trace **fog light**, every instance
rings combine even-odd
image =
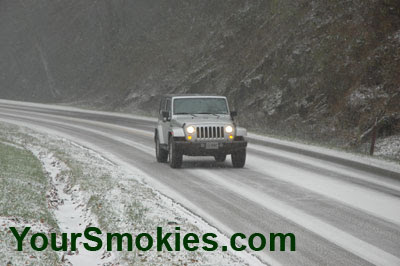
[[[229,135],[229,139],[233,140],[232,139],[234,138],[233,135]]]
[[[187,140],[191,140],[192,138],[193,137],[189,135],[187,138],[189,139]]]

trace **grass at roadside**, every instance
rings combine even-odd
[[[12,265],[38,265],[39,260],[44,265],[54,265],[60,261],[56,253],[49,250],[42,252],[36,252],[31,249],[28,241],[24,241],[24,251],[20,252],[16,250],[16,242],[8,227],[15,226],[20,233],[26,224],[32,225],[31,232],[36,232],[44,230],[57,230],[57,225],[51,212],[48,208],[46,198],[46,193],[48,190],[49,182],[42,169],[40,162],[35,158],[31,152],[23,148],[18,147],[11,143],[0,142],[0,265],[7,265],[9,262]],[[30,238],[30,233],[26,239]]]
[[[131,233],[135,235],[145,232],[155,236],[157,226],[162,227],[164,232],[175,232],[175,227],[179,226],[182,235],[189,232],[201,235],[205,231],[197,226],[199,221],[169,199],[164,197],[140,181],[142,175],[133,169],[126,170],[104,158],[98,153],[65,139],[35,132],[25,128],[20,128],[7,124],[0,123],[0,141],[12,142],[34,151],[35,155],[40,150],[40,157],[50,154],[67,166],[59,175],[67,189],[63,192],[70,194],[73,198],[92,219],[84,221],[88,223],[91,221],[104,232],[119,233]],[[107,252],[102,253],[106,259],[109,255],[113,262],[122,265],[243,265],[243,261],[230,253],[221,251],[207,252],[201,250],[190,252],[183,250],[179,252],[155,251],[144,252],[134,248],[133,251],[126,251],[126,243],[124,243],[124,251],[111,254]],[[60,265],[53,263],[37,263],[34,265]],[[45,197],[47,187],[43,186],[40,190]],[[25,159],[18,161],[23,164]],[[21,265],[25,263],[12,264]],[[172,243],[175,238],[171,238]]]
[[[68,166],[71,186],[79,186],[80,191],[87,196],[87,206],[96,217],[100,228],[104,232],[117,232],[138,234],[144,232],[155,235],[156,226],[161,226],[166,230],[173,231],[176,225],[181,226],[181,232],[190,232],[196,229],[172,211],[167,209],[163,205],[162,199],[150,189],[140,184],[133,178],[125,173],[117,166],[97,156],[93,152],[82,147],[66,146],[70,148],[61,150],[57,145],[51,147],[51,151]],[[136,249],[129,251],[125,250],[117,253],[120,264],[133,265],[189,264],[205,259],[201,253],[197,252],[140,252]],[[117,245],[114,241],[114,251]]]

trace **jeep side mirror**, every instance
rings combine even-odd
[[[170,115],[170,112],[168,111],[162,111],[162,116],[164,121],[167,121]]]
[[[237,116],[237,111],[231,111],[230,114],[232,118],[236,116]]]

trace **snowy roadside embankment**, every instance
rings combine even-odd
[[[104,233],[129,233],[135,235],[142,233],[156,234],[156,227],[162,227],[165,232],[174,232],[178,226],[182,235],[189,232],[199,235],[210,232],[217,233],[220,240],[226,238],[199,218],[192,214],[182,207],[145,184],[140,182],[140,177],[131,169],[122,168],[92,150],[65,139],[37,133],[27,129],[14,127],[7,124],[0,124],[1,129],[0,137],[30,150],[41,161],[43,168],[47,173],[50,183],[47,193],[48,208],[52,211],[60,231],[68,233],[75,232],[83,232],[86,227],[93,226],[100,228]],[[144,264],[169,265],[173,264],[182,265],[186,264],[195,265],[241,265],[246,264],[242,256],[238,257],[231,253],[222,251],[206,252],[202,250],[191,252],[185,250],[169,252],[164,250],[159,252],[152,249],[146,252],[140,251],[134,248],[133,251],[126,251],[126,242],[122,251],[115,251],[116,244],[114,240],[112,252],[106,251],[104,245],[102,250],[95,252],[89,252],[79,246],[83,243],[78,243],[78,252],[62,252],[59,256],[66,264],[79,265],[121,265]],[[45,233],[49,231],[42,229]]]
[[[29,227],[30,229],[25,236],[26,239],[30,239],[34,234],[42,232],[56,233],[60,232],[51,210],[48,206],[48,201],[46,197],[46,191],[49,191],[51,186],[42,170],[41,164],[33,154],[23,147],[4,139],[2,135],[6,132],[3,130],[0,131],[0,244],[0,265],[5,265],[9,266],[18,265],[38,265],[39,261],[43,265],[66,265],[61,263],[60,257],[56,253],[51,250],[45,250],[41,252],[36,252],[29,247],[29,241],[22,242],[22,251],[17,251],[17,242],[11,231],[10,227],[16,228],[14,229],[21,233],[25,228]],[[39,245],[43,243],[37,241]]]
[[[61,232],[69,234],[84,231],[87,226],[98,226],[96,218],[92,215],[90,210],[86,206],[86,201],[78,185],[72,186],[68,174],[70,170],[65,164],[54,156],[55,155],[42,147],[29,145],[28,148],[41,162],[50,180],[51,188],[47,195],[49,206],[53,211],[56,220]],[[113,260],[112,253],[106,253],[105,248],[99,251],[89,252],[83,247],[82,242],[78,243],[77,251],[70,251],[63,254],[61,258],[62,262],[68,261],[73,265],[104,265]]]
[[[375,155],[384,157],[389,158],[394,158],[398,160],[400,163],[400,136],[390,136],[382,139],[378,139],[376,143],[375,154],[374,152]]]

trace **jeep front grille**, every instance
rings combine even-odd
[[[197,139],[223,139],[224,137],[224,127],[222,126],[202,126],[196,128],[197,135]]]

